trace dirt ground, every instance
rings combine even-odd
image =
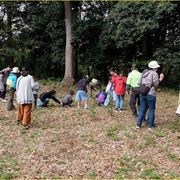
[[[129,104],[129,97],[125,96],[125,110],[122,112],[115,112],[113,106],[106,108],[97,106],[95,98],[89,100],[90,108],[87,110],[83,109],[77,110],[76,106],[69,108],[65,108],[61,107],[51,100],[48,108],[38,108],[32,112],[32,128],[27,130],[16,124],[16,116],[17,110],[10,112],[6,112],[6,103],[0,102],[0,178],[3,179],[15,178],[20,179],[31,179],[42,178],[57,179],[61,178],[66,179],[83,179],[87,178],[96,179],[111,179],[150,178],[155,179],[180,178],[180,120],[175,114],[178,98],[178,94],[171,90],[168,91],[162,91],[158,92],[157,99],[156,121],[157,128],[152,131],[148,130],[146,122],[143,123],[142,129],[138,130],[135,127],[137,119],[133,119]],[[57,91],[57,97],[60,98],[72,89],[61,88],[58,83],[57,84],[41,85],[41,92],[55,88]]]

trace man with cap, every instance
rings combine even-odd
[[[4,85],[3,91],[0,93],[0,97],[2,100],[2,102],[8,102],[5,100],[6,90],[7,85],[6,82],[8,77],[11,72],[13,67],[10,65],[8,67],[0,71],[1,74],[3,74],[2,79],[2,81]]]
[[[158,61],[151,61],[148,65],[149,68],[143,71],[143,72],[140,78],[139,83],[143,84],[145,87],[149,87],[149,91],[148,94],[140,96],[140,108],[138,116],[138,119],[136,127],[138,129],[142,128],[141,127],[142,122],[145,117],[145,114],[147,110],[147,108],[149,109],[148,122],[148,129],[151,130],[155,127],[154,121],[155,119],[156,100],[156,90],[159,84],[164,78],[164,77],[163,73],[161,73],[159,78],[157,71],[160,66],[159,65],[157,62]]]
[[[8,94],[9,92],[7,107],[7,111],[11,111],[15,109],[15,107],[13,103],[14,94],[16,90],[17,76],[17,74],[21,73],[20,72],[18,67],[14,67],[7,79],[7,84]]]
[[[94,78],[93,78],[89,84],[90,90],[90,97],[92,97],[92,92],[95,91],[99,91],[100,94],[102,86],[102,85],[100,81]]]
[[[131,72],[128,76],[126,84],[126,90],[127,94],[129,94],[130,88],[131,86],[132,90],[132,91],[130,99],[130,107],[133,113],[133,117],[136,118],[137,118],[137,113],[136,104],[137,102],[139,106],[140,102],[139,98],[140,96],[140,95],[136,90],[137,87],[139,87],[138,83],[140,78],[141,74],[137,69],[137,68],[136,64],[133,64],[131,68],[132,71]]]

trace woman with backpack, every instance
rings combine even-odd
[[[151,61],[148,65],[148,69],[147,69],[143,72],[139,81],[139,90],[141,94],[140,99],[140,107],[137,124],[136,127],[138,129],[142,128],[141,127],[142,122],[145,117],[145,116],[147,109],[149,109],[148,124],[149,130],[153,129],[155,126],[154,122],[155,118],[156,99],[156,90],[159,84],[164,78],[164,77],[163,73],[161,73],[159,78],[157,71],[160,66],[159,65],[157,62],[158,61]],[[142,92],[144,91],[144,93]],[[143,88],[143,91],[142,90]]]

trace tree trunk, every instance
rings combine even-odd
[[[13,45],[12,30],[12,17],[11,17],[12,15],[11,8],[9,4],[7,6],[6,4],[7,18],[7,38],[8,36],[7,41],[7,45],[9,49],[12,49]],[[8,59],[9,66],[10,65],[14,66],[14,59],[12,55],[10,55],[7,57]]]
[[[70,1],[66,1],[64,2],[65,10],[65,19],[66,35],[66,42],[65,59],[65,74],[63,79],[62,84],[66,86],[73,86],[75,81],[74,82],[73,65],[73,55],[72,50],[73,52],[72,39],[72,17],[71,12]]]
[[[147,60],[152,57],[152,41],[150,36],[146,35],[147,36],[144,36],[142,44],[142,58],[143,60]]]

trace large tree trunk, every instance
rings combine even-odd
[[[65,10],[65,19],[66,35],[66,42],[65,59],[65,74],[63,79],[62,84],[66,86],[73,86],[74,84],[74,74],[73,67],[74,69],[73,62],[73,55],[72,50],[73,52],[72,41],[72,17],[71,12],[70,1],[66,1],[64,2]]]

